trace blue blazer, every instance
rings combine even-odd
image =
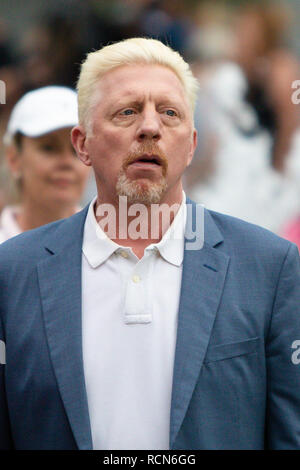
[[[259,227],[228,216],[205,210],[205,242],[203,248],[196,251],[185,251],[183,269],[174,370],[170,425],[170,449],[300,449],[300,356],[296,350],[300,336],[300,272],[298,251],[294,245]],[[0,364],[0,449],[92,449],[92,442],[83,367],[81,328],[81,265],[83,228],[87,212],[87,208],[74,216],[25,233],[0,245],[0,339],[6,343],[6,364]]]

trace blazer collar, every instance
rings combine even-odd
[[[215,247],[224,241],[224,238],[220,230],[216,224],[212,216],[212,212],[206,209],[202,204],[198,204],[193,201],[189,198],[186,199],[187,209],[187,225],[186,229],[188,233],[200,231],[200,233],[197,233],[199,240],[202,238],[203,244]],[[186,239],[186,245],[190,240],[191,239]],[[186,251],[190,251],[186,247]]]
[[[57,223],[57,228],[46,237],[44,245],[47,251],[48,251],[52,254],[56,254],[60,252],[63,252],[71,247],[69,246],[75,247],[81,251],[82,247],[83,233],[85,220],[89,209],[89,203],[84,209],[68,218],[61,221]]]

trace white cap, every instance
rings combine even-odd
[[[16,104],[13,109],[8,123],[6,132],[4,136],[4,144],[10,144],[14,135],[19,132],[28,137],[37,137],[43,135],[61,128],[72,127],[78,124],[77,101],[77,94],[73,89],[62,86],[46,86],[26,93]]]

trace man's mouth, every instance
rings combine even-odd
[[[131,162],[129,165],[156,165],[161,166],[162,164],[162,160],[159,156],[153,155],[142,155]]]

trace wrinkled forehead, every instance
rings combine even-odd
[[[99,100],[99,105],[118,100],[129,99],[141,99],[148,97],[155,99],[164,98],[164,99],[175,100],[183,106],[190,108],[186,91],[181,81],[175,72],[171,69],[165,66],[160,65],[140,64],[133,64],[131,65],[123,65],[115,68],[108,72],[100,78],[99,82],[96,88],[96,94]]]

